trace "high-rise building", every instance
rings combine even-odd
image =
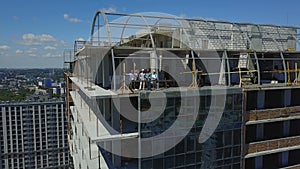
[[[99,12],[94,17],[90,42],[76,42],[74,60],[70,62],[72,69],[66,73],[67,93],[67,109],[69,117],[69,134],[71,153],[75,168],[122,168],[143,169],[174,168],[205,169],[210,168],[225,169],[250,169],[277,168],[294,169],[300,167],[300,100],[296,98],[300,93],[299,76],[300,52],[297,51],[299,28],[270,25],[263,25],[247,23],[236,23],[221,21],[211,21],[200,19],[186,19],[168,15],[138,14],[129,15]],[[143,88],[143,78],[137,78],[144,74],[140,72],[150,73],[152,78],[145,81],[145,88]],[[154,69],[157,74],[157,79],[153,79]]]
[[[65,112],[65,101],[53,101],[51,102],[38,102],[34,103],[30,102],[12,103],[0,103],[0,168],[7,169],[41,168],[69,168],[69,149],[67,135],[67,120]]]

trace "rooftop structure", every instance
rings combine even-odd
[[[298,65],[300,61],[297,49],[299,42],[298,28],[272,25],[264,25],[248,23],[237,23],[196,19],[180,18],[164,14],[124,14],[106,13],[98,11],[93,20],[90,41],[76,41],[74,48],[74,59],[71,63],[72,70],[66,73],[67,89],[67,103],[70,125],[69,140],[75,168],[188,168],[294,168],[299,167],[300,162],[297,158],[300,150],[299,109],[300,103],[295,97],[300,91]],[[157,78],[144,81],[143,73],[153,75],[155,70]],[[277,134],[271,131],[276,128]]]

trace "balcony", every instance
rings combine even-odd
[[[273,109],[258,110],[254,110],[249,112],[246,117],[246,125],[261,123],[266,122],[281,121],[285,120],[292,119],[300,118],[300,107],[298,106],[294,107],[290,107]]]
[[[246,156],[246,158],[249,158],[266,154],[270,154],[275,153],[287,151],[300,148],[300,136],[295,136],[297,137],[291,137],[278,139],[256,142],[248,144],[245,152]]]
[[[300,169],[300,165],[296,165],[292,166],[281,168],[282,169]]]

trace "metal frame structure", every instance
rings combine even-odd
[[[187,30],[193,29],[193,27],[184,25],[183,22],[194,23],[192,22],[206,23],[207,27],[205,28],[198,28],[200,29],[213,31],[217,35],[220,46],[224,46],[221,48],[217,48],[220,50],[226,50],[222,35],[220,35],[220,31],[233,31],[238,34],[242,37],[247,40],[244,45],[247,46],[247,43],[251,43],[250,37],[252,33],[257,33],[266,37],[273,41],[276,46],[278,51],[284,51],[284,47],[278,43],[279,40],[271,36],[276,34],[280,37],[289,35],[293,39],[299,44],[299,34],[295,34],[286,32],[281,32],[285,29],[292,29],[299,30],[299,27],[285,26],[280,26],[268,24],[241,23],[222,21],[199,19],[184,18],[158,13],[156,15],[162,15],[158,16],[146,14],[129,14],[111,13],[107,13],[102,11],[98,11],[95,15],[93,21],[90,37],[90,43],[95,44],[94,42],[99,42],[103,39],[107,39],[108,45],[115,46],[112,40],[118,40],[122,41],[124,38],[124,33],[126,29],[135,28],[133,29],[146,28],[153,28],[158,27],[160,22],[163,20],[172,20],[179,25],[164,25],[165,28],[179,28]],[[120,28],[122,32],[119,37],[113,37],[111,30],[113,28]],[[252,32],[248,30],[248,31],[242,28],[246,26],[250,26],[257,27],[258,31]],[[143,23],[130,23],[128,22],[134,18],[140,18]],[[125,21],[121,22],[117,20],[110,21],[111,15],[112,18],[117,17],[123,17]],[[217,28],[220,24],[229,25],[233,28],[227,29]],[[100,34],[100,30],[105,28],[106,35]],[[100,21],[101,15],[103,19],[103,23],[101,25]],[[268,29],[274,29],[273,32],[269,32]],[[149,31],[150,37],[152,36],[153,32]],[[156,22],[150,23],[151,20],[155,20]],[[151,38],[154,48],[153,38]]]
[[[110,51],[113,74],[113,81],[116,82],[116,59],[122,56],[116,56],[116,50],[131,48],[141,50],[149,50],[154,52],[156,63],[158,63],[159,57],[159,50],[170,50],[174,49],[174,41],[179,41],[181,50],[187,50],[190,56],[191,63],[195,65],[196,60],[204,60],[208,57],[200,55],[201,52],[198,52],[195,56],[193,51],[203,51],[212,50],[223,53],[222,56],[209,57],[209,59],[221,60],[225,65],[219,73],[221,79],[221,74],[225,75],[227,80],[225,84],[231,85],[231,75],[240,72],[232,71],[232,65],[230,65],[230,60],[238,59],[231,56],[231,51],[238,51],[246,53],[253,54],[254,58],[252,61],[256,66],[255,72],[252,70],[247,73],[257,72],[257,84],[262,84],[262,73],[266,72],[260,65],[259,60],[264,60],[263,54],[259,57],[258,53],[267,53],[274,52],[279,54],[280,58],[273,59],[281,59],[284,76],[284,83],[288,83],[288,70],[286,60],[286,53],[295,53],[296,48],[300,44],[298,31],[300,28],[297,27],[247,23],[239,23],[223,21],[213,21],[202,19],[194,19],[184,18],[163,14],[129,14],[109,13],[98,11],[95,15],[93,20],[90,40],[85,42],[75,42],[74,50],[78,60],[80,55],[92,55],[89,48],[100,47],[108,48]],[[172,45],[167,47],[158,46],[154,36],[160,33],[164,34],[164,30],[173,32]],[[135,47],[126,45],[129,42],[141,38],[147,34],[149,37],[150,45],[144,47],[142,46]],[[90,80],[92,86],[96,77],[86,77]],[[80,75],[86,74],[92,76],[97,76],[89,71]],[[206,75],[216,74],[219,72],[206,72]],[[203,47],[204,40],[208,42],[207,48]],[[259,47],[256,47],[255,40],[259,41]],[[111,88],[117,90],[115,82]],[[98,65],[89,65],[89,67],[95,66],[96,70]],[[177,31],[179,37],[173,34]],[[195,81],[198,80],[195,73]],[[92,64],[97,61],[91,61]],[[128,59],[128,56],[123,57]],[[89,70],[92,71],[91,67]]]

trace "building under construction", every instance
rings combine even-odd
[[[300,98],[299,72],[300,74],[300,53],[297,49],[299,42],[299,28],[270,25],[182,18],[164,14],[126,14],[106,13],[98,11],[93,20],[90,41],[75,41],[74,56],[64,63],[71,65],[66,72],[67,92],[67,108],[69,124],[69,141],[74,168],[130,168],[137,169],[178,168],[205,169],[210,168],[227,169],[251,169],[276,168],[295,169],[300,167]],[[138,87],[144,80],[131,78],[132,73],[143,69],[157,72],[155,83],[145,81],[145,89]]]

